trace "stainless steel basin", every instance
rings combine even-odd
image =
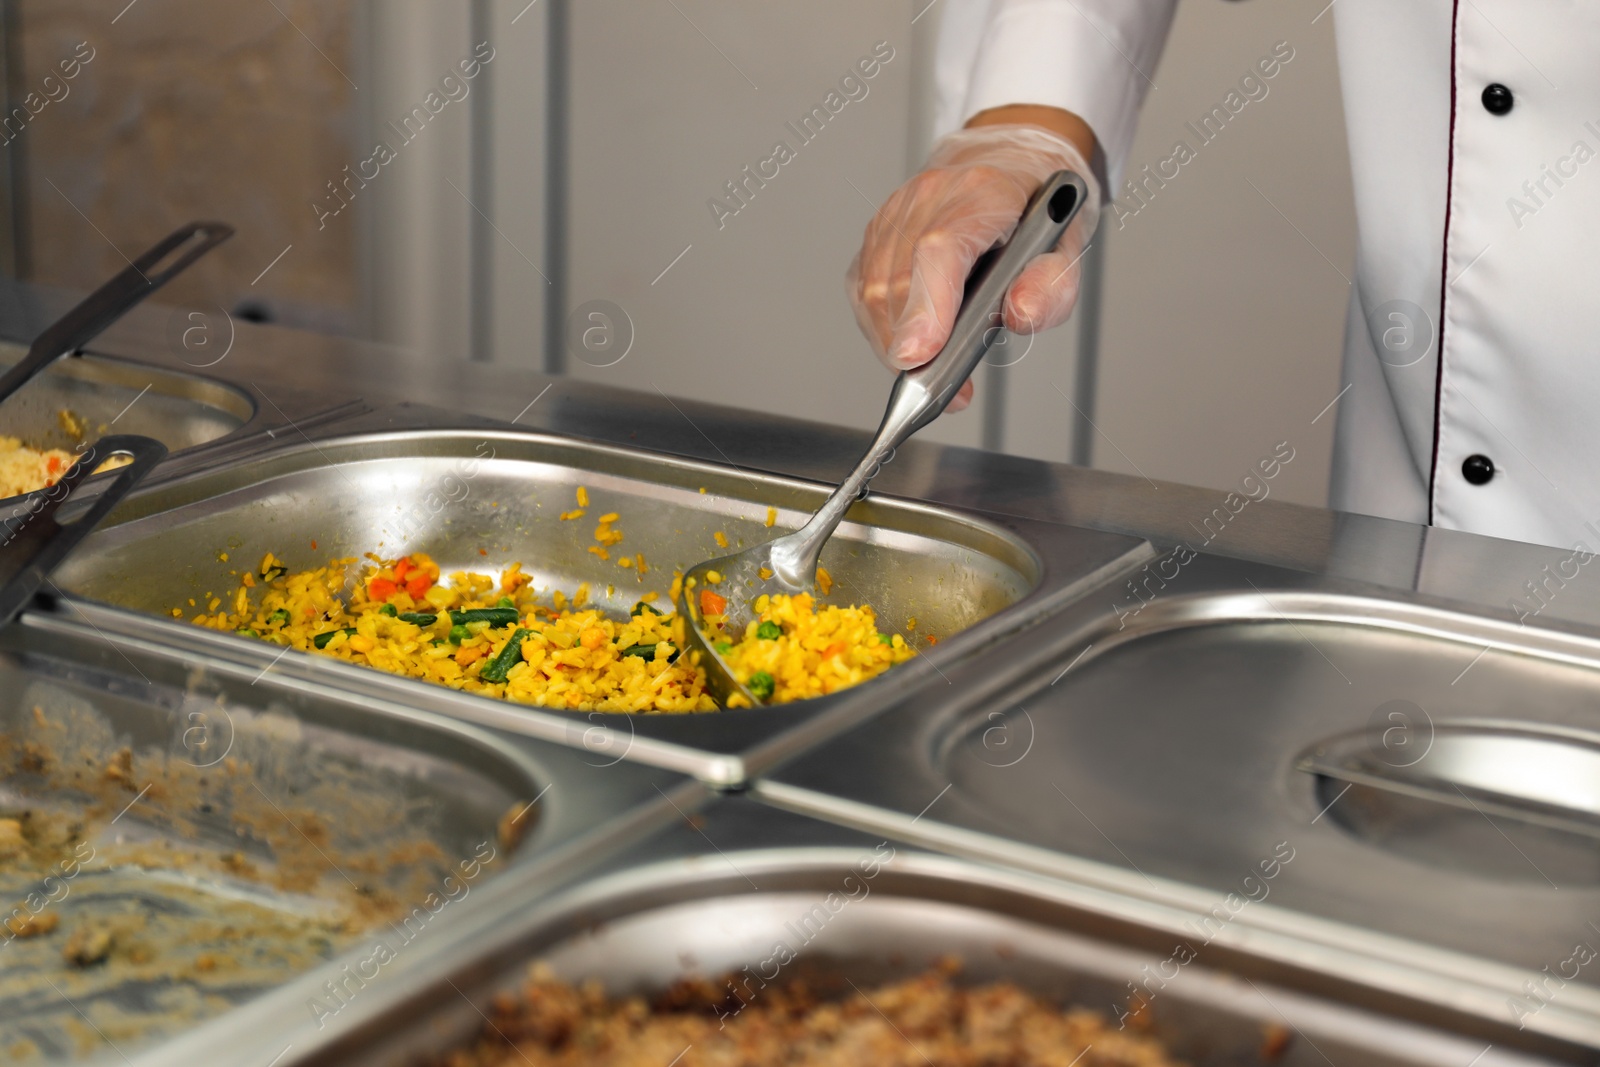
[[[1600,869],[1592,777],[1600,728],[1600,639],[1575,630],[1544,629],[1436,605],[1372,597],[1359,587],[1246,563],[1200,557],[1140,609],[1125,582],[1104,588],[1018,640],[1005,661],[953,672],[950,698],[903,705],[782,767],[756,789],[776,803],[910,834],[915,839],[1140,896],[1186,900],[1208,934],[1249,939],[1314,917],[1317,941],[1331,947],[1374,941],[1373,953],[1447,976],[1469,958],[1501,965],[1501,992],[1483,1000],[1488,1014],[1600,1045],[1600,971],[1571,963],[1575,945],[1600,945]],[[1431,994],[1448,1001],[1464,996],[1442,985]]]
[[[803,517],[794,491],[772,493],[772,481],[723,473],[716,493],[700,493],[694,472],[665,459],[526,435],[450,432],[378,435],[322,442],[236,465],[145,497],[118,516],[142,515],[108,530],[62,577],[63,588],[105,602],[163,615],[190,599],[237,586],[237,573],[272,550],[294,571],[374,550],[395,557],[417,549],[433,555],[446,574],[460,569],[492,572],[519,560],[537,587],[571,595],[581,583],[589,585],[592,602],[624,615],[642,597],[655,592],[663,609],[673,572],[720,551],[715,532],[735,547],[769,539],[767,508],[787,527]],[[1038,583],[1041,564],[1026,545],[985,524],[914,504],[873,502],[835,538],[823,560],[839,586],[833,600],[870,602],[897,632],[915,617],[907,638],[921,645],[926,635],[950,637],[1016,601]],[[591,552],[597,516],[616,511],[624,540],[603,560]],[[591,501],[584,518],[566,521],[581,485]],[[644,555],[647,571],[617,562]]]
[[[206,377],[88,354],[59,360],[12,398],[0,409],[0,433],[21,438],[24,444],[37,448],[74,449],[81,440],[64,426],[60,414],[64,409],[82,421],[89,440],[102,435],[114,424],[115,432],[139,434],[156,438],[176,452],[215,441],[246,425],[255,413],[255,404],[245,391]],[[15,363],[26,350],[0,343],[0,366]]]
[[[698,828],[717,850],[700,843],[694,829],[674,830],[610,873],[524,908],[489,934],[461,944],[448,966],[392,986],[338,1033],[319,1035],[294,1066],[386,1067],[438,1062],[444,1051],[486,1030],[484,1011],[491,996],[519,986],[531,961],[542,960],[570,982],[597,980],[613,995],[657,993],[681,975],[736,976],[760,1002],[753,973],[777,982],[794,973],[841,993],[914,975],[953,954],[962,960],[961,982],[1008,980],[1058,1003],[1085,1006],[1114,1021],[1131,988],[1170,959],[1172,937],[1125,914],[1097,910],[1050,880],[1023,876],[796,819],[735,798],[707,810]],[[1456,1015],[1430,1013],[1407,1001],[1235,952],[1203,956],[1151,991],[1146,1005],[1153,1034],[1194,1067],[1221,1065],[1359,1063],[1378,1067],[1585,1062],[1582,1051]],[[780,944],[799,957],[772,974]]]
[[[1012,527],[912,502],[874,497],[859,504],[823,556],[835,582],[834,601],[872,603],[883,625],[903,633],[928,653],[855,690],[795,707],[710,716],[575,716],[496,702],[299,653],[174,623],[169,611],[225,595],[270,550],[294,570],[373,550],[395,555],[422,549],[451,570],[491,572],[520,561],[539,589],[571,593],[586,582],[592,601],[622,615],[641,597],[668,592],[673,570],[721,552],[716,533],[734,547],[770,537],[769,508],[779,529],[799,523],[825,493],[821,486],[569,439],[499,430],[440,429],[319,439],[139,493],[57,575],[58,586],[76,596],[154,616],[136,622],[97,613],[95,625],[136,631],[223,657],[262,664],[502,727],[598,746],[602,753],[646,759],[728,783],[743,779],[755,749],[843,707],[856,717],[909,687],[936,682],[946,663],[990,642],[1004,628],[1024,625],[1144,549],[1140,541],[1055,527],[1031,543]],[[591,553],[597,516],[613,511],[624,537],[605,561]],[[563,520],[583,486],[591,503],[581,521]]]
[[[0,632],[0,893],[10,926],[0,929],[0,1046],[15,1063],[61,1063],[129,1055],[246,1002],[256,1001],[306,972],[386,938],[402,953],[463,912],[505,873],[535,865],[603,832],[606,821],[639,805],[665,804],[656,781],[620,767],[608,775],[580,764],[574,753],[375,703],[355,703],[246,672],[217,669],[38,616]]]

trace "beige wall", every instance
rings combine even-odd
[[[913,64],[909,4],[831,0],[799,6],[754,5],[724,1],[640,4],[635,0],[587,0],[574,6],[569,306],[605,299],[624,309],[635,328],[635,346],[621,364],[599,368],[571,358],[568,371],[582,377],[866,427],[881,416],[890,380],[862,341],[844,296],[844,270],[876,205],[905,175]],[[784,125],[808,112],[881,40],[895,50],[861,101],[849,103],[812,142],[804,144]],[[729,200],[723,185],[766,157],[781,138],[797,155],[733,217],[718,222],[707,205],[713,197]]]
[[[45,106],[17,139],[26,159],[25,193],[31,221],[29,278],[82,289],[99,284],[178,223],[210,217],[233,223],[240,232],[161,296],[167,302],[210,300],[230,308],[241,298],[257,295],[297,310],[306,323],[345,328],[352,323],[358,294],[353,226],[319,228],[311,204],[354,158],[356,91],[345,77],[358,75],[352,35],[357,0],[275,0],[276,5],[195,0],[140,0],[117,17],[122,5],[98,0],[19,0],[23,65],[13,78],[14,91],[34,88],[85,40],[95,56],[69,84],[66,97]],[[295,247],[253,289],[249,282],[291,243]]]
[[[1155,81],[1130,160],[1130,172],[1169,157],[1176,141],[1184,140],[1197,154],[1133,216],[1105,223],[1109,264],[1104,321],[1095,466],[1156,478],[1227,489],[1282,440],[1297,454],[1273,485],[1280,498],[1315,504],[1325,503],[1334,413],[1311,422],[1339,392],[1340,350],[1354,254],[1354,220],[1330,14],[1312,22],[1326,1],[1286,3],[1185,0]],[[1281,40],[1294,49],[1294,57],[1212,142],[1203,146],[1184,123],[1196,122]]]

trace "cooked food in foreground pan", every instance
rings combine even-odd
[[[1077,1007],[1060,1008],[1007,982],[965,988],[952,982],[954,964],[909,980],[862,990],[850,982],[836,1001],[820,995],[818,984],[799,978],[750,990],[748,976],[742,976],[749,1000],[734,991],[736,981],[681,980],[651,1004],[641,997],[609,999],[597,983],[573,987],[536,965],[522,988],[495,997],[486,1024],[472,1044],[436,1060],[437,1067],[614,1067],[674,1064],[678,1067],[737,1067],[855,1065],[922,1067],[933,1065],[1020,1064],[1090,1067],[1175,1067],[1177,1063],[1155,1038],[1115,1027],[1101,1013]]]
[[[664,595],[650,592],[622,619],[588,606],[589,586],[581,584],[570,598],[558,590],[543,600],[519,562],[509,565],[498,577],[461,571],[444,578],[437,563],[421,552],[390,561],[371,554],[292,573],[270,552],[226,600],[213,597],[192,620],[199,625],[321,654],[482,695],[566,709],[641,713],[715,711],[702,667],[680,656],[683,621],[667,607],[677,595],[677,577]],[[740,635],[728,634],[718,648],[743,682],[761,699],[774,704],[827,694],[860,683],[917,654],[901,636],[879,632],[871,607],[823,605],[803,595],[764,597],[757,601],[758,618]],[[713,587],[701,590],[701,609],[715,625],[723,603]]]

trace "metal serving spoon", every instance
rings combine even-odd
[[[722,631],[731,641],[740,638],[754,615],[751,605],[761,593],[813,593],[818,562],[823,547],[857,499],[865,495],[871,480],[907,438],[939,416],[1002,332],[999,316],[1005,294],[1030,261],[1055,246],[1087,195],[1087,185],[1077,174],[1060,170],[1047,179],[1032,197],[1010,239],[978,260],[968,278],[965,297],[945,347],[929,363],[897,376],[877,435],[860,462],[801,530],[768,543],[699,564],[686,572],[676,605],[684,621],[686,653],[706,670],[708,692],[725,708],[734,696],[742,696],[752,708],[764,702],[738,681],[706,635],[699,594],[709,588],[726,601]]]
[[[167,455],[167,446],[154,439],[132,434],[107,435],[86,448],[55,485],[12,499],[16,503],[0,516],[0,628],[8,624],[24,609],[55,569],[85,536]],[[130,458],[130,464],[109,473],[110,480],[98,493],[76,498],[73,491],[106,460],[118,456]]]
[[[83,347],[146,298],[236,231],[229,225],[217,222],[192,222],[180,227],[134,260],[127,267],[80,302],[38,336],[23,359],[0,375],[0,402],[4,401],[57,359]]]

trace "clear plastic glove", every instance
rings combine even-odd
[[[1005,327],[1016,334],[1029,334],[1064,323],[1076,304],[1080,278],[1079,258],[1099,219],[1099,185],[1077,147],[1061,136],[1033,125],[991,125],[962,129],[936,142],[925,168],[895,192],[867,225],[862,247],[847,272],[847,290],[859,324],[882,361],[894,373],[929,362],[945,345],[962,301],[966,280],[976,259],[1010,235],[1034,190],[1051,174],[1060,169],[1073,170],[1087,182],[1091,194],[1053,252],[1036,257],[1012,286],[1001,309]],[[947,409],[956,412],[969,404],[974,386],[968,381]]]

